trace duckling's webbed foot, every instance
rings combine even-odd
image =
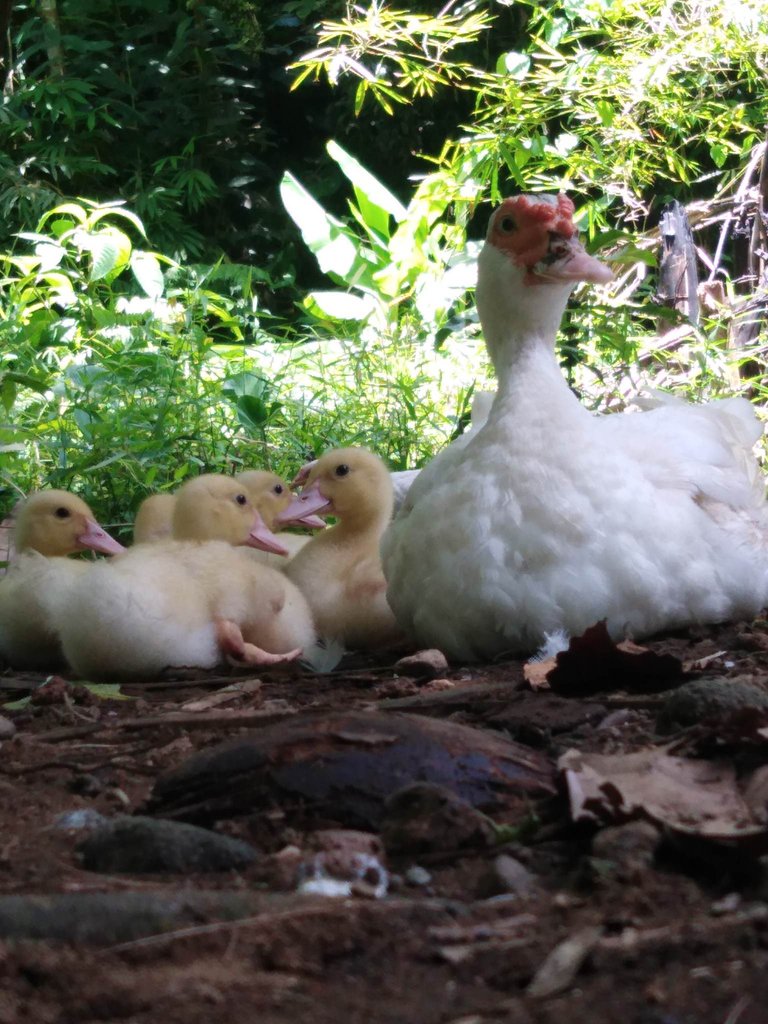
[[[244,640],[240,627],[232,620],[219,619],[216,623],[216,634],[218,645],[226,661],[234,667],[277,664],[296,660],[302,653],[300,648],[281,654],[272,653]]]

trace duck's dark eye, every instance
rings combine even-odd
[[[516,230],[516,224],[513,218],[509,216],[505,216],[500,219],[498,227],[504,233],[510,233]]]
[[[335,469],[335,474],[339,477],[343,477],[345,476],[350,472],[348,464],[339,464]]]
[[[243,506],[247,504],[247,499],[246,495],[241,493],[236,496],[235,500],[237,504]]]
[[[282,494],[284,491],[284,487],[280,484],[276,484],[273,489],[273,492],[278,495]]]
[[[70,510],[65,507],[61,506],[61,507],[56,508],[54,514],[56,518],[63,519],[69,518],[71,514]]]

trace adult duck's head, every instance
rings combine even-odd
[[[516,195],[505,200],[493,213],[478,264],[477,305],[490,355],[496,365],[500,346],[514,339],[520,342],[527,338],[540,337],[549,342],[553,342],[571,291],[577,282],[608,283],[613,276],[609,268],[587,253],[580,241],[573,219],[574,205],[566,195],[542,195]]]
[[[238,479],[216,474],[204,474],[184,484],[177,493],[173,514],[173,534],[176,539],[205,541],[221,540],[234,545],[245,545],[285,556],[289,552],[268,527],[250,495],[247,487]]]
[[[20,551],[33,549],[46,556],[57,557],[88,549],[112,555],[125,551],[124,547],[110,536],[98,523],[89,506],[81,499],[66,491],[54,489],[32,493],[21,506],[17,514],[14,536],[15,547]]]
[[[278,517],[278,523],[295,523],[308,515],[333,515],[348,527],[365,527],[371,524],[385,523],[392,517],[393,489],[389,470],[380,458],[371,452],[361,448],[334,449],[303,468],[293,482],[302,485],[302,490]]]

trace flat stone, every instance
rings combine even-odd
[[[430,783],[412,783],[395,792],[386,802],[381,833],[385,849],[417,853],[442,852],[469,847],[487,847],[495,841],[494,827],[488,818],[446,787]]]
[[[138,816],[121,815],[109,820],[90,834],[77,846],[85,869],[110,873],[140,873],[220,872],[245,868],[256,861],[257,854],[253,847],[244,842],[197,826],[171,821]]]
[[[703,679],[681,685],[667,695],[657,717],[657,729],[664,733],[698,724],[706,719],[742,710],[768,710],[768,692],[755,684],[735,678],[719,678]]]
[[[659,831],[649,822],[636,821],[603,829],[595,835],[592,841],[592,853],[594,858],[603,861],[609,861],[618,877],[623,880],[632,881],[652,867],[656,851],[660,841]]]
[[[0,740],[10,738],[16,734],[16,727],[13,721],[2,715],[0,715]]]
[[[398,660],[394,666],[395,671],[404,675],[427,679],[434,678],[446,672],[448,668],[448,662],[444,654],[439,649],[426,649]]]
[[[503,892],[511,893],[521,896],[527,896],[536,889],[536,883],[535,876],[517,859],[507,854],[501,854],[493,861],[493,870],[496,882]]]
[[[409,885],[416,887],[423,887],[429,885],[432,880],[432,876],[429,871],[419,865],[411,865],[405,873],[405,879]]]
[[[199,925],[211,921],[235,920],[261,913],[304,906],[302,897],[271,894],[186,891],[170,895],[152,892],[80,893],[25,896],[0,896],[0,939],[23,939],[105,945],[129,941],[187,926]]]

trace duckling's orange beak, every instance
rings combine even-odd
[[[79,546],[83,548],[90,549],[109,555],[119,554],[127,549],[112,537],[94,520],[86,518],[86,529],[76,539]]]
[[[319,483],[316,481],[304,488],[300,494],[295,496],[287,507],[276,516],[276,521],[282,525],[308,525],[306,521],[308,517],[312,518],[318,513],[325,515],[331,514],[333,510],[332,502],[321,493]]]
[[[277,537],[266,525],[260,514],[256,512],[253,519],[248,537],[244,544],[265,551],[283,556],[288,556],[289,552],[287,548],[281,544]]]

